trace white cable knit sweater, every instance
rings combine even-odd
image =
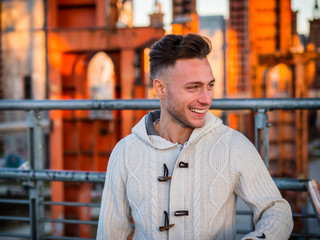
[[[282,198],[257,151],[248,139],[238,132],[222,124],[221,120],[209,112],[206,117],[206,122],[204,126],[194,130],[187,143],[181,150],[181,145],[175,144],[157,136],[152,124],[159,116],[160,112],[153,112],[145,116],[133,129],[131,134],[119,142],[114,149],[109,161],[102,201],[97,236],[99,240],[115,240],[126,239],[132,230],[130,219],[131,212],[134,222],[135,230],[133,239],[137,240],[166,239],[176,240],[183,239],[220,239],[231,240],[235,239],[235,222],[236,196],[242,198],[254,212],[254,218],[255,230],[242,239],[252,239],[283,240],[288,239],[293,227],[292,214],[289,204]],[[162,232],[158,228],[165,225],[165,218],[164,211],[168,212],[169,224],[175,224],[170,229]],[[168,166],[169,171],[168,175],[173,177],[169,180],[161,182],[157,178],[164,175],[164,163]],[[176,211],[185,211],[182,216],[175,216]]]

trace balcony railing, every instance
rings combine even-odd
[[[0,179],[7,180],[16,180],[27,187],[29,198],[21,200],[15,199],[0,199],[0,204],[20,204],[29,206],[29,217],[16,216],[0,216],[0,220],[13,221],[22,221],[30,223],[30,234],[20,234],[12,232],[0,232],[0,237],[13,238],[40,239],[81,239],[81,238],[46,235],[44,228],[44,223],[81,224],[97,225],[97,221],[82,221],[75,219],[56,219],[46,218],[44,212],[44,207],[53,205],[100,208],[98,203],[59,202],[45,201],[43,196],[44,182],[58,181],[67,182],[87,182],[103,184],[105,177],[105,173],[97,172],[71,171],[58,171],[43,169],[43,155],[42,130],[44,125],[48,127],[48,119],[42,119],[41,111],[60,110],[146,110],[160,109],[160,105],[158,100],[43,100],[39,101],[35,100],[0,100],[0,111],[9,110],[15,110],[28,111],[26,124],[19,124],[20,129],[26,128],[28,135],[28,157],[30,164],[30,169],[26,170],[0,168]],[[217,99],[212,102],[211,109],[228,110],[251,110],[256,112],[255,119],[255,144],[259,152],[263,153],[263,157],[267,167],[269,163],[269,131],[268,112],[275,110],[283,110],[320,109],[320,99]],[[312,218],[317,219],[320,227],[320,195],[319,184],[314,180],[288,179],[290,178],[274,178],[275,183],[280,190],[284,190],[308,193],[309,200],[313,208],[313,212],[293,213],[293,218],[298,218],[307,219]],[[320,238],[320,234],[305,232],[292,233],[291,238]],[[0,132],[10,132],[10,128],[14,129],[15,125],[9,125],[5,128],[0,128]],[[236,215],[251,215],[251,212],[243,211],[238,211]],[[237,233],[242,234],[248,231],[237,229]]]

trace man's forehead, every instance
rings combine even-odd
[[[187,78],[196,78],[198,77],[203,78],[212,81],[210,80],[214,79],[211,67],[207,60],[208,59],[183,59],[177,61],[174,68],[172,68],[169,74],[172,76],[182,75]]]

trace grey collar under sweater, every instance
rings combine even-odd
[[[166,140],[159,142],[151,142],[149,136],[159,136],[155,129],[153,122],[160,118],[160,114],[161,114],[160,110],[150,112],[150,113],[143,117],[137,125],[132,129],[132,133],[149,145],[151,145],[156,148],[161,149],[167,149],[171,148],[176,145],[176,144]],[[199,140],[203,136],[208,133],[213,129],[221,125],[222,124],[222,120],[215,116],[209,111],[206,115],[206,119],[204,127],[194,129],[187,143],[189,145]]]

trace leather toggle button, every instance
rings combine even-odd
[[[164,211],[165,219],[165,224],[164,226],[160,226],[159,229],[159,231],[163,232],[164,231],[168,230],[176,224],[169,224],[169,219],[167,211]]]
[[[188,211],[186,210],[178,210],[180,211],[175,211],[174,214],[176,216],[188,216]]]
[[[180,161],[182,162],[179,162],[179,167],[182,168],[188,168],[188,163],[184,162]]]
[[[158,177],[158,181],[163,182],[167,181],[167,180],[171,179],[171,176],[168,176],[169,172],[168,168],[167,168],[166,164],[163,164],[164,168],[164,171],[163,176]]]
[[[159,227],[159,231],[163,232],[164,231],[168,230],[176,224],[171,224],[167,226],[163,226]]]
[[[158,181],[163,182],[167,181],[168,180],[172,178],[170,177],[158,177]]]

